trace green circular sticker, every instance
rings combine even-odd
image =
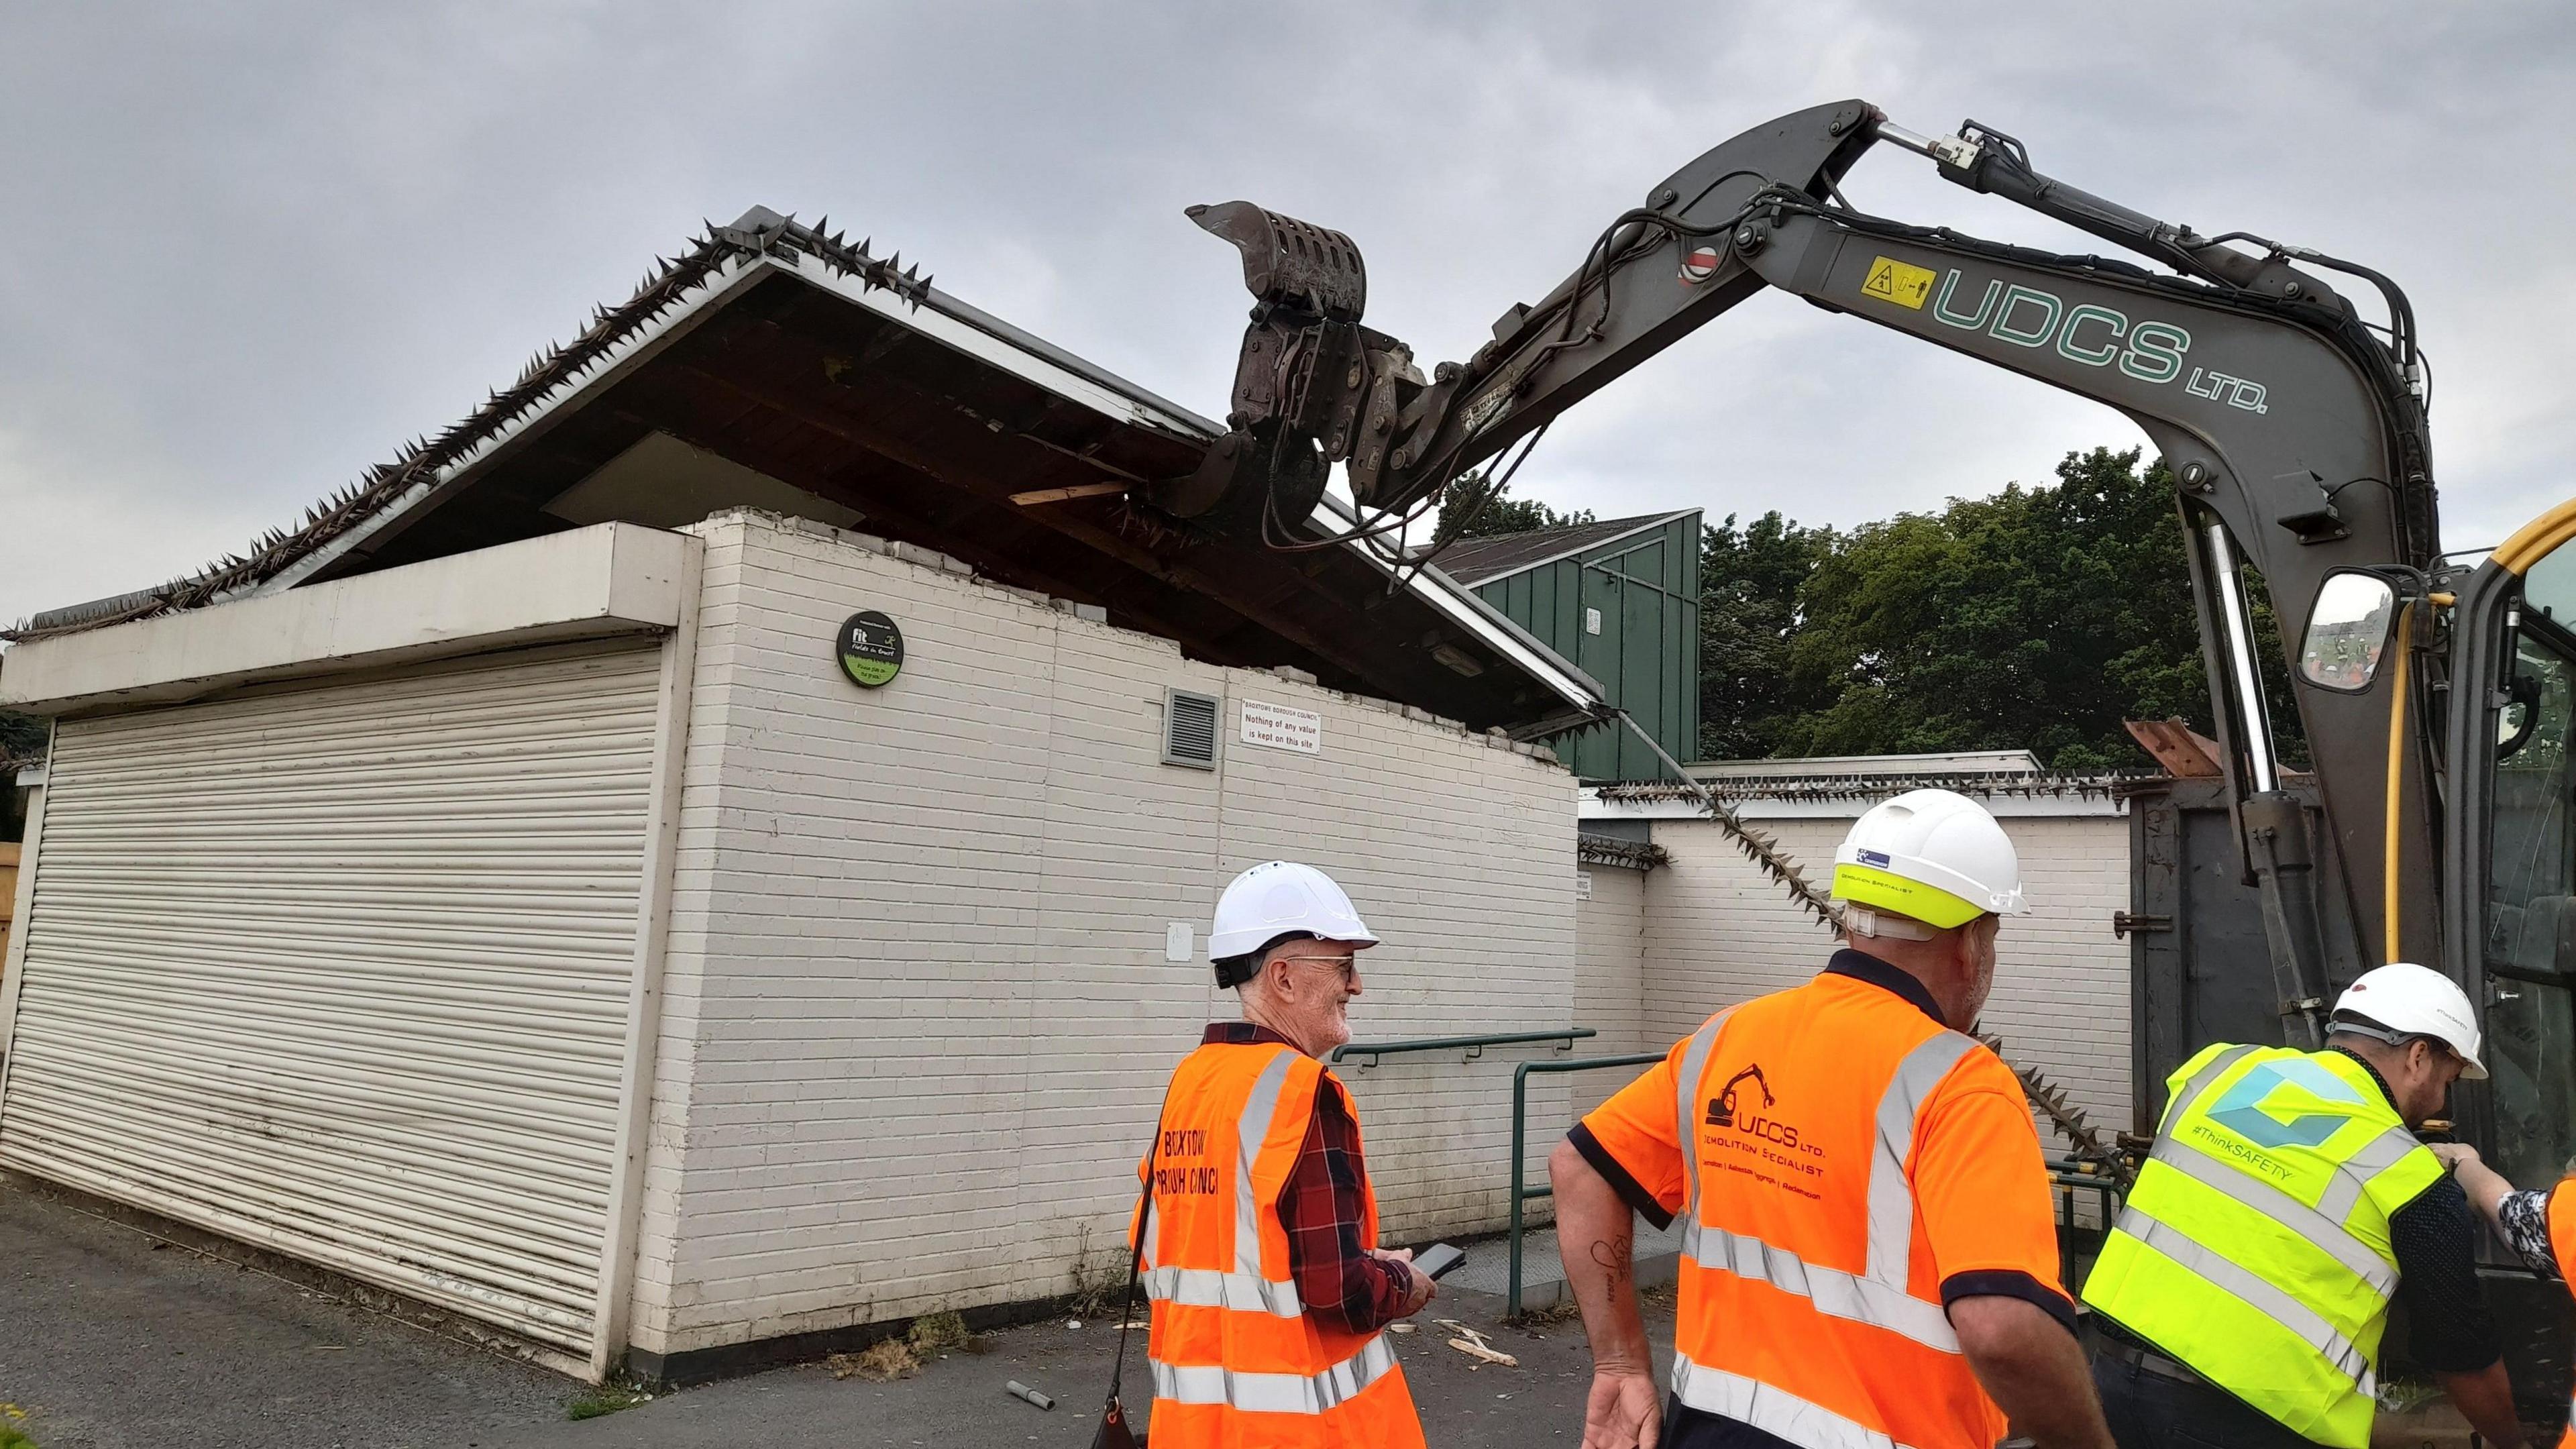
[[[846,676],[863,688],[878,688],[898,676],[904,659],[904,644],[899,628],[886,614],[871,609],[851,616],[840,628],[837,640],[837,657]]]

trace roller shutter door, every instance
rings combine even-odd
[[[427,672],[62,724],[53,753],[14,1030],[0,1092],[0,1163],[328,1266],[577,1353],[589,1353],[609,1198],[650,789],[659,650],[632,646],[563,656],[499,656]]]

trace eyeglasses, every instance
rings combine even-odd
[[[1357,981],[1356,954],[1327,956],[1323,955],[1300,955],[1283,958],[1297,964],[1314,966],[1339,975],[1346,985]]]

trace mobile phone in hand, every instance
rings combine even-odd
[[[1444,1243],[1440,1243],[1418,1252],[1412,1261],[1412,1268],[1435,1281],[1462,1265],[1467,1258],[1464,1249]]]

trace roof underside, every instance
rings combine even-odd
[[[1221,664],[1304,668],[1332,687],[1397,699],[1480,728],[1500,725],[1527,735],[1574,712],[1589,683],[1472,598],[1435,576],[1391,593],[1383,554],[1354,545],[1290,554],[1224,542],[1114,492],[1027,505],[1013,495],[1167,478],[1193,469],[1215,427],[968,308],[819,233],[757,210],[734,228],[720,228],[574,343],[532,363],[528,376],[475,415],[241,558],[161,590],[40,618],[26,636],[104,625],[235,596],[436,558],[576,526],[547,506],[658,432],[860,515],[859,528],[952,554],[1002,583],[1102,606],[1114,623],[1176,640],[1191,655]]]

